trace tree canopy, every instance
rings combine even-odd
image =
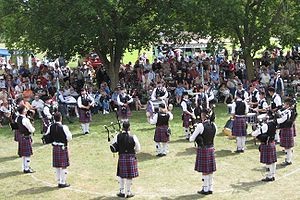
[[[49,56],[56,56],[61,55],[68,58],[76,54],[83,55],[94,50],[101,58],[107,67],[111,77],[116,83],[121,57],[126,49],[139,49],[154,43],[158,43],[162,39],[174,41],[186,41],[194,37],[210,37],[212,41],[228,37],[232,42],[240,45],[247,63],[252,71],[252,59],[256,52],[264,46],[268,46],[271,36],[279,39],[282,45],[299,43],[300,18],[299,13],[299,0],[225,0],[221,1],[207,0],[126,0],[31,0],[0,1],[0,10],[1,26],[6,44],[10,48],[27,49],[47,52]]]

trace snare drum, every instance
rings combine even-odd
[[[155,109],[158,109],[160,104],[162,103],[164,104],[166,103],[162,100],[149,100],[148,103],[147,108],[147,112],[148,112],[152,115],[154,113]]]
[[[232,104],[227,104],[228,112],[228,114],[231,114],[232,110]]]
[[[257,114],[255,113],[249,113],[245,116],[247,117],[247,122],[250,124],[256,124],[257,122]]]
[[[257,116],[257,120],[260,122],[266,121],[268,116],[267,114],[261,114]]]

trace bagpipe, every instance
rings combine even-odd
[[[114,109],[116,116],[117,122],[112,122],[108,125],[104,125],[105,130],[106,128],[107,134],[107,139],[109,143],[111,141],[111,137],[114,138],[114,136],[121,132],[121,121],[120,123],[119,118],[117,112],[117,108]]]

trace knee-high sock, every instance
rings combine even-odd
[[[24,162],[25,160],[24,164],[24,168],[25,170],[29,170],[30,168],[30,157],[23,157],[25,158]]]
[[[125,195],[127,195],[131,194],[131,191],[132,179],[125,179],[126,181],[126,186]]]
[[[85,124],[83,122],[81,125],[83,133],[85,133],[86,132],[85,128]]]
[[[275,137],[275,141],[280,142],[280,140],[279,131],[276,131]]]
[[[162,146],[161,151],[163,154],[167,154],[168,148],[168,144],[166,143],[162,143]]]
[[[275,177],[276,173],[276,163],[272,163],[270,166],[270,172],[272,177]]]
[[[56,178],[57,182],[60,183],[61,181],[61,168],[55,168]]]
[[[89,123],[87,123],[85,124],[86,132],[89,132]]]
[[[246,145],[245,146],[246,142],[246,136],[242,136],[241,139],[241,146],[242,150],[244,150]]]
[[[186,127],[183,128],[185,137],[188,138],[190,137],[190,133],[189,128],[184,128]]]
[[[242,148],[242,137],[236,137],[237,143],[237,150],[241,150]]]
[[[271,171],[271,165],[267,165],[266,163],[266,172],[267,170],[266,177],[268,178],[272,178],[273,177]]]
[[[156,148],[157,154],[158,154],[162,153],[161,146],[162,145],[158,142],[156,142]]]
[[[208,191],[213,191],[213,174],[209,174],[208,177],[209,177],[208,184]]]
[[[61,174],[60,184],[66,184],[67,174],[67,169],[65,169],[61,168],[60,173],[61,171],[60,176]]]
[[[203,190],[204,192],[208,192],[209,182],[209,176],[207,175],[203,175]]]
[[[26,161],[25,156],[22,156],[22,171],[25,170],[25,165]]]
[[[120,193],[124,194],[125,192],[125,179],[120,177],[119,180]]]
[[[291,148],[289,149],[285,149],[286,155],[286,162],[292,162],[292,149]]]

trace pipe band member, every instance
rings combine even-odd
[[[275,180],[276,166],[277,158],[275,142],[274,142],[276,131],[277,122],[273,119],[271,119],[266,122],[262,122],[264,123],[256,129],[252,134],[252,136],[256,137],[261,143],[259,147],[260,155],[260,162],[264,164],[265,164],[267,171],[266,177],[261,180],[266,182],[273,181]]]
[[[150,124],[155,124],[156,126],[154,138],[156,145],[157,156],[159,157],[166,156],[168,151],[168,147],[167,145],[169,141],[170,136],[169,121],[171,121],[173,118],[173,114],[169,111],[167,109],[165,105],[166,104],[161,103],[159,106],[159,112],[155,113],[151,119],[150,117]]]
[[[32,139],[31,134],[35,133],[35,129],[26,115],[27,115],[27,111],[25,107],[26,106],[21,105],[18,109],[19,115],[17,118],[17,121],[19,132],[22,135],[19,137],[19,141],[18,152],[19,156],[22,157],[22,171],[25,173],[31,173],[35,172],[30,168],[30,161],[31,163],[30,157],[33,153],[32,148]]]
[[[117,175],[119,178],[120,192],[116,195],[119,197],[124,197],[129,198],[134,196],[131,190],[132,179],[139,176],[137,162],[136,153],[140,151],[140,144],[138,139],[136,135],[132,135],[130,132],[130,124],[128,121],[124,121],[122,127],[123,125],[123,131],[118,134],[114,137],[111,147],[112,152],[118,152],[119,156],[117,170]]]
[[[210,118],[208,110],[205,109],[201,111],[201,116],[202,122],[198,124],[195,130],[190,138],[190,143],[195,141],[198,147],[197,149],[197,153],[195,165],[195,171],[202,172],[203,184],[202,190],[197,193],[207,195],[213,193],[213,174],[216,170],[216,165],[214,151],[214,139],[217,129],[216,124],[212,122],[208,119]]]
[[[123,121],[128,121],[130,116],[131,116],[131,111],[129,105],[129,104],[133,102],[133,98],[129,95],[126,93],[126,89],[122,87],[120,93],[117,98],[118,108],[118,115],[122,122]]]
[[[189,140],[190,134],[190,128],[189,130],[190,122],[194,119],[192,118],[196,118],[193,112],[192,106],[192,102],[189,99],[188,92],[183,92],[183,98],[181,104],[182,109],[183,113],[182,112],[183,128],[184,134],[187,140]]]
[[[83,134],[89,134],[89,124],[92,120],[92,117],[90,109],[94,104],[94,100],[91,96],[87,94],[86,90],[83,87],[81,90],[81,96],[79,96],[77,101],[79,109],[79,120],[81,124],[83,132]]]
[[[61,188],[69,187],[71,185],[66,182],[67,176],[67,168],[70,164],[69,163],[68,142],[72,139],[72,135],[67,125],[62,125],[62,116],[60,112],[56,112],[54,116],[55,123],[54,123],[48,127],[46,134],[47,135],[49,134],[53,142],[52,141],[53,151],[53,167],[55,168],[56,172],[56,178],[58,183],[58,187]]]
[[[278,110],[282,109],[282,99],[279,94],[278,95],[275,91],[275,88],[274,87],[270,87],[269,86],[268,91],[271,97],[270,108],[269,106],[269,111],[268,115],[274,115]],[[277,130],[275,137],[275,143],[279,144],[280,142],[279,132]]]
[[[294,145],[294,132],[293,130],[294,114],[292,111],[291,107],[293,103],[291,98],[288,97],[284,102],[284,104],[283,111],[279,111],[278,115],[279,115],[277,119],[276,119],[280,129],[280,147],[284,147],[286,155],[285,162],[284,160],[283,165],[291,165],[292,163],[292,157],[293,153],[292,148]]]
[[[235,101],[232,105],[232,109],[231,113],[234,120],[233,121],[232,135],[235,136],[236,136],[237,144],[237,150],[234,152],[239,153],[243,153],[245,149],[245,145],[247,132],[246,117],[247,112],[248,114],[249,108],[247,104],[244,100],[244,95],[241,93],[237,92]]]

